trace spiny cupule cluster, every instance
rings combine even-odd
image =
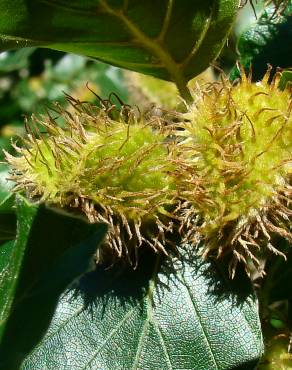
[[[187,176],[179,178],[181,194],[185,200],[184,220],[188,226],[186,239],[195,242],[203,238],[205,242],[203,253],[220,255],[228,253],[232,255],[229,273],[233,275],[238,262],[243,262],[246,267],[251,260],[255,266],[259,267],[258,257],[263,251],[268,250],[277,254],[283,254],[273,243],[277,235],[292,241],[290,222],[291,214],[291,181],[292,119],[291,114],[292,106],[291,91],[288,86],[284,92],[277,88],[281,76],[278,72],[269,85],[270,69],[261,81],[251,84],[251,78],[242,71],[241,82],[233,86],[225,77],[220,82],[209,85],[205,90],[196,92],[194,104],[185,115],[186,120],[180,125],[184,139],[180,145],[180,151]]]
[[[167,135],[160,121],[154,117],[146,121],[127,106],[118,109],[113,105],[106,105],[104,101],[99,108],[91,104],[79,102],[69,98],[74,107],[72,113],[57,106],[58,115],[63,121],[63,125],[58,125],[55,119],[50,114],[39,119],[32,117],[32,121],[28,128],[28,135],[23,141],[23,147],[13,146],[20,155],[16,157],[6,153],[6,157],[13,169],[11,179],[17,183],[15,190],[24,190],[29,198],[58,207],[74,208],[84,213],[90,222],[104,222],[109,226],[106,244],[117,257],[126,257],[130,262],[135,264],[138,247],[144,243],[149,245],[156,251],[162,251],[166,254],[164,235],[166,231],[171,231],[173,226],[171,211],[174,206],[175,192],[174,178],[170,175],[174,168],[171,158],[171,145],[165,141]],[[46,133],[41,133],[45,129]]]
[[[142,115],[126,104],[118,108],[113,104],[101,101],[98,107],[69,98],[73,108],[67,111],[57,107],[60,124],[49,114],[40,118],[33,117],[22,146],[14,145],[18,156],[6,153],[6,157],[12,168],[11,179],[16,182],[15,191],[25,191],[29,198],[58,207],[73,208],[84,213],[90,222],[105,222],[109,228],[105,246],[107,252],[136,264],[139,246],[148,245],[156,251],[168,254],[169,243],[165,240],[168,234],[179,231],[183,234],[183,241],[193,245],[201,254],[217,256],[230,255],[230,274],[234,275],[237,263],[243,263],[249,273],[251,265],[259,268],[259,258],[266,250],[281,255],[274,242],[279,236],[292,241],[290,222],[291,217],[292,103],[291,90],[288,86],[284,91],[278,90],[279,72],[269,84],[270,73],[269,69],[262,81],[255,83],[242,71],[241,81],[233,85],[223,76],[220,81],[199,88],[193,92],[194,102],[185,113],[179,113],[171,120],[171,115]]]

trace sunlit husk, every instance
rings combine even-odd
[[[280,91],[277,87],[280,77],[279,71],[269,85],[270,69],[261,82],[251,83],[251,75],[246,76],[243,70],[241,82],[233,85],[224,77],[220,82],[207,85],[205,89],[194,91],[195,101],[179,126],[180,130],[177,134],[182,137],[177,175],[181,195],[184,221],[182,227],[185,231],[185,240],[195,244],[204,239],[202,254],[219,257],[231,253],[230,274],[234,276],[238,262],[243,263],[248,273],[255,267],[260,268],[260,256],[268,251],[285,256],[282,252],[275,247],[277,237],[283,237],[292,242],[290,221],[292,212],[291,207],[292,119],[291,115],[292,105],[291,91],[288,86],[285,91]]]
[[[25,191],[27,197],[34,201],[43,202],[58,207],[63,207],[83,213],[91,223],[102,222],[108,225],[108,231],[105,250],[113,254],[114,258],[125,258],[135,266],[137,262],[138,248],[146,244],[157,252],[167,253],[165,245],[165,234],[173,229],[172,211],[175,207],[175,187],[173,179],[169,174],[173,171],[172,158],[172,143],[165,141],[171,130],[159,118],[151,117],[145,119],[127,105],[119,108],[102,100],[99,107],[86,103],[81,103],[70,97],[68,98],[75,110],[65,111],[57,105],[54,110],[59,121],[50,114],[40,118],[32,117],[32,121],[26,125],[28,133],[22,147],[14,146],[19,155],[13,156],[6,152],[6,158],[12,168],[11,179],[16,182],[15,191]],[[99,258],[105,258],[103,251]]]

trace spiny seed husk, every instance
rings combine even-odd
[[[171,231],[173,226],[171,211],[174,207],[175,199],[175,184],[170,174],[173,170],[171,159],[171,144],[165,142],[168,133],[158,119],[152,118],[146,122],[142,117],[138,118],[132,109],[125,105],[120,109],[101,101],[101,108],[87,103],[82,103],[69,98],[74,107],[73,112],[65,111],[57,106],[58,116],[65,122],[62,128],[50,114],[39,119],[33,116],[31,124],[27,126],[28,134],[22,147],[14,146],[20,156],[14,157],[6,152],[6,159],[13,168],[11,179],[16,182],[15,191],[25,191],[30,199],[59,207],[74,208],[83,212],[90,222],[105,222],[109,227],[106,244],[116,257],[126,257],[131,263],[136,264],[137,250],[142,244],[147,244],[155,250],[167,253],[165,249],[165,232]]]
[[[219,255],[231,253],[230,274],[234,275],[236,266],[239,261],[244,263],[248,273],[250,260],[254,266],[259,267],[258,257],[264,248],[278,254],[283,254],[273,246],[273,241],[278,235],[292,241],[290,222],[292,212],[291,207],[292,119],[291,115],[292,105],[291,90],[287,87],[285,91],[280,91],[277,87],[280,76],[278,72],[271,84],[268,83],[270,72],[268,71],[261,82],[251,83],[251,76],[246,77],[243,71],[241,82],[234,86],[224,77],[221,82],[208,85],[204,90],[196,91],[194,104],[184,116],[185,120],[179,127],[184,130],[177,133],[185,139],[179,145],[181,159],[177,176],[184,202],[184,224],[187,230],[186,240],[196,242],[203,238],[207,247],[203,250],[204,255],[213,254]]]

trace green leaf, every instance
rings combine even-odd
[[[9,240],[15,239],[16,231],[16,218],[14,206],[14,195],[11,191],[12,183],[7,180],[9,176],[8,167],[6,164],[0,164],[0,244]]]
[[[18,236],[15,244],[12,242],[8,242],[1,246],[0,247],[1,254],[0,265],[1,269],[0,280],[0,341],[3,336],[5,327],[13,302],[17,287],[18,279],[24,256],[30,228],[36,213],[36,208],[26,204],[24,200],[20,199],[18,200],[19,212],[19,217],[18,224],[19,222]]]
[[[16,216],[15,214],[10,212],[6,213],[4,213],[0,212],[0,246],[2,242],[5,242],[10,240],[14,240],[16,236]],[[11,200],[11,204],[12,202],[12,196],[7,202]]]
[[[263,350],[263,344],[256,300],[251,290],[250,282],[244,277],[239,275],[233,282],[220,273],[216,266],[196,258],[182,262],[175,260],[173,268],[159,262],[159,257],[143,254],[138,269],[129,271],[118,266],[105,270],[100,266],[95,272],[85,275],[77,287],[62,296],[51,324],[45,337],[24,361],[21,370],[56,369],[62,370],[77,369],[100,369],[104,370],[133,369],[194,369],[198,370],[233,369],[253,369]]]
[[[18,198],[17,204],[18,222],[19,227],[15,244],[10,243],[5,244],[4,256],[1,260],[2,268],[0,284],[0,297],[1,329],[2,339],[0,349],[0,369],[18,370],[23,357],[29,353],[42,337],[49,325],[59,297],[72,282],[86,272],[93,261],[93,256],[106,231],[106,227],[102,225],[91,225],[79,219],[56,213],[43,207],[37,208],[30,205],[22,198]]]
[[[279,84],[279,88],[282,90],[284,90],[288,83],[289,84],[292,86],[292,71],[283,71],[282,74]]]
[[[268,63],[275,67],[279,67],[284,68],[291,67],[292,43],[287,41],[292,39],[292,0],[288,1],[286,11],[280,16],[275,16],[275,9],[273,5],[263,8],[262,14],[260,14],[255,22],[240,36],[237,47],[240,54],[240,60],[244,67],[248,68],[252,65],[253,73],[253,77],[255,81],[261,79],[266,71]],[[234,68],[231,74],[231,78],[234,79],[239,75],[238,69]]]
[[[217,56],[226,40],[238,8],[238,0],[199,0],[195,1],[183,0],[89,0],[85,1],[43,0],[28,1],[24,0],[0,0],[0,37],[2,50],[35,45],[89,56],[120,67],[155,76],[160,78],[174,81],[180,86],[206,68]]]
[[[12,298],[13,294],[13,282],[12,277],[9,276],[10,271],[12,270],[10,266],[10,260],[13,255],[13,251],[14,241],[8,241],[0,246],[0,270],[1,274],[0,283],[0,294],[1,292],[0,301],[0,341],[4,328],[4,326],[8,317],[11,305]],[[4,290],[6,293],[5,295],[3,294]],[[16,260],[16,258],[13,259]]]
[[[6,211],[11,208],[11,203],[7,202],[11,197],[12,193],[11,192],[11,188],[13,187],[13,183],[12,182],[7,180],[9,176],[9,172],[8,165],[6,164],[0,164],[0,212],[2,212]]]

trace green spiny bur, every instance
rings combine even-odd
[[[292,119],[291,115],[292,103],[290,90],[280,91],[277,87],[279,75],[268,85],[269,71],[261,82],[253,83],[243,73],[241,83],[233,86],[225,79],[220,83],[216,83],[197,93],[194,104],[184,116],[186,120],[181,126],[185,131],[178,133],[186,139],[181,145],[181,156],[187,164],[181,187],[188,205],[194,211],[184,210],[188,220],[196,215],[200,216],[200,223],[193,227],[193,240],[202,237],[207,241],[206,253],[215,252],[220,254],[231,252],[233,256],[231,270],[233,275],[238,260],[247,264],[250,259],[258,266],[257,251],[266,245],[272,252],[280,253],[272,244],[272,237],[277,234],[292,240],[289,223],[291,190],[290,186],[292,137]]]
[[[42,124],[50,135],[36,135],[37,131],[28,135],[23,148],[16,148],[20,155],[16,157],[6,154],[7,159],[13,168],[12,179],[17,183],[16,190],[24,190],[29,198],[58,207],[74,208],[84,213],[91,222],[106,222],[110,228],[106,244],[120,257],[125,256],[131,260],[131,253],[136,255],[136,249],[144,242],[156,250],[165,250],[161,241],[164,237],[164,230],[171,229],[172,225],[170,210],[175,206],[175,183],[171,173],[174,169],[171,156],[171,145],[166,143],[167,132],[156,119],[153,125],[143,119],[138,120],[132,110],[127,111],[127,120],[123,118],[123,112],[118,111],[118,119],[113,119],[113,108],[109,110],[79,103],[78,109],[73,113],[60,110],[60,114],[65,122],[65,127],[61,128],[49,117],[39,120],[35,118],[34,127]],[[147,223],[148,230],[144,236],[143,231]]]
[[[176,125],[179,130],[174,130],[173,122],[166,122],[158,116],[138,118],[130,107],[96,107],[78,102],[74,112],[59,111],[66,125],[62,128],[49,116],[41,121],[35,119],[33,127],[44,126],[48,133],[40,135],[38,129],[30,130],[22,148],[15,147],[20,155],[16,157],[6,154],[7,160],[13,168],[11,179],[16,182],[16,190],[25,191],[29,198],[55,206],[76,210],[86,215],[90,222],[106,222],[110,228],[105,245],[116,256],[125,258],[132,262],[137,263],[137,249],[143,244],[167,254],[165,233],[173,232],[175,226],[184,233],[184,241],[195,244],[199,240],[204,239],[203,255],[231,255],[230,272],[233,277],[238,262],[244,262],[248,274],[251,260],[255,267],[259,268],[259,256],[264,250],[284,255],[272,244],[277,235],[292,240],[290,229],[291,199],[292,100],[290,87],[281,92],[277,87],[280,78],[278,74],[269,85],[269,70],[261,82],[253,83],[242,71],[242,81],[236,85],[230,84],[227,79],[208,85],[203,91],[200,87],[194,94],[194,102]]]

